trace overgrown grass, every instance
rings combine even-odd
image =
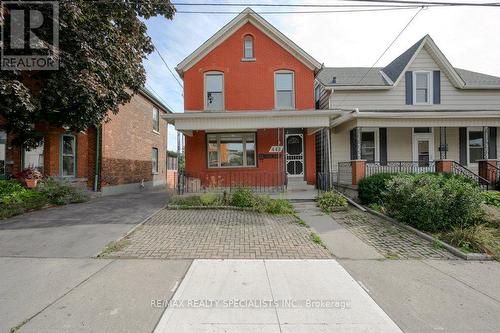
[[[286,200],[282,199],[272,199],[266,195],[258,195],[254,193],[249,189],[244,188],[240,188],[231,193],[216,194],[210,193],[199,195],[181,196],[177,196],[170,199],[169,205],[179,206],[184,208],[197,207],[219,207],[223,206],[230,207],[244,208],[276,215],[285,215],[294,214],[293,206]]]
[[[130,241],[128,239],[124,238],[117,241],[115,241],[108,243],[104,249],[97,257],[98,258],[102,258],[112,253],[121,251],[123,249],[129,245],[130,245]]]
[[[311,232],[310,235],[310,239],[315,243],[322,246],[322,247],[326,249],[326,246],[320,237],[320,236],[313,232]]]
[[[348,204],[347,199],[339,193],[334,191],[329,191],[321,194],[316,198],[318,207],[324,212],[328,214],[334,211],[343,210],[347,208]]]

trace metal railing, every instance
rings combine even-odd
[[[416,161],[394,161],[380,162],[370,162],[366,163],[365,174],[366,177],[376,174],[381,173],[424,173],[435,172],[435,165],[434,161],[428,161],[424,163]]]
[[[452,166],[452,174],[461,176],[463,177],[471,180],[478,183],[480,187],[486,190],[488,190],[491,186],[490,182],[486,179],[482,177],[455,161],[453,161]]]
[[[282,173],[272,173],[252,171],[238,171],[233,170],[229,171],[212,171],[196,173],[194,172],[178,172],[177,188],[178,194],[191,193],[217,192],[230,191],[240,187],[248,188],[256,192],[280,192],[284,191],[286,183],[286,176]]]

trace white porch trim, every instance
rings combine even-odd
[[[237,111],[221,112],[190,112],[166,114],[161,117],[169,123],[174,125],[176,130],[184,132],[198,130],[214,131],[215,130],[227,131],[238,130],[247,130],[263,128],[321,128],[330,127],[331,121],[345,114],[345,111],[335,110],[294,110],[292,111],[249,111],[241,112]],[[309,134],[315,133],[313,129]]]

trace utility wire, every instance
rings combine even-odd
[[[327,8],[350,7],[396,7],[400,5],[380,4],[357,4],[353,5],[349,4],[294,4],[285,3],[281,4],[277,3],[203,3],[181,2],[183,3],[176,2],[172,2],[172,5],[177,6],[202,6],[206,7],[209,6],[232,7],[247,7],[251,6],[256,7],[290,7]]]
[[[269,14],[320,14],[327,13],[325,14],[340,13],[345,13],[368,12],[374,12],[387,11],[402,10],[415,9],[421,7],[407,7],[397,6],[399,7],[384,8],[374,9],[376,8],[366,9],[340,10],[331,10],[309,11],[256,11],[256,13],[264,15]],[[234,11],[190,11],[180,10],[175,12],[178,14],[229,14],[233,15],[235,14],[239,14],[242,12]]]
[[[153,44],[154,47],[156,52],[157,52],[160,58],[165,65],[172,76],[176,81],[181,88],[182,90],[183,88],[183,86],[179,80],[171,69],[156,46]]]
[[[498,2],[475,3],[473,2],[456,2],[434,1],[419,1],[397,0],[341,0],[348,2],[357,2],[380,3],[403,4],[419,5],[423,5],[427,6],[431,5],[436,6],[468,6],[489,7],[500,7]]]
[[[418,15],[421,11],[425,9],[425,6],[422,6],[412,17],[408,22],[401,30],[388,46],[385,49],[377,59],[372,65],[370,68],[355,85],[359,85],[366,77],[375,66],[393,45],[402,34],[414,20]],[[351,93],[347,93],[344,97],[340,103],[339,102],[339,106],[340,108],[342,104],[350,94]]]
[[[157,91],[152,88],[152,86],[146,83],[145,85],[148,90],[149,90],[160,100],[173,112],[174,112],[174,108],[167,102],[165,101]]]

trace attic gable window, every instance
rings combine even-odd
[[[422,104],[431,104],[432,96],[431,97],[432,91],[432,75],[431,77],[432,72],[428,71],[417,71],[413,73],[413,100],[415,105]]]
[[[244,38],[244,60],[254,60],[254,41],[252,36],[250,35],[246,35]]]

